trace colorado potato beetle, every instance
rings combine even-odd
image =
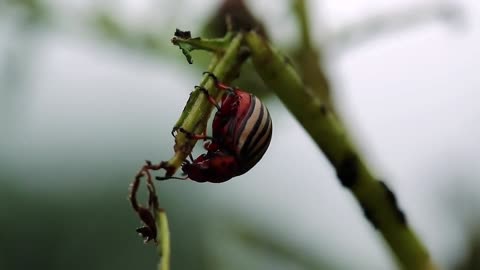
[[[198,135],[190,133],[181,128],[177,130],[186,133],[189,137],[197,139],[207,139],[211,141],[205,144],[206,152],[190,162],[186,161],[182,167],[182,171],[192,180],[199,182],[205,182],[220,183],[245,173],[255,166],[265,153],[270,143],[272,135],[272,121],[268,110],[258,97],[238,88],[233,88],[218,81],[214,74],[206,72],[214,81],[216,88],[224,91],[220,105],[211,97],[205,88],[198,87],[218,109],[213,120],[212,127],[212,137],[208,137],[204,135]]]

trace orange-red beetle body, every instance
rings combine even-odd
[[[227,90],[223,96],[221,101],[221,105],[214,118],[212,125],[212,130],[213,134],[211,143],[206,145],[207,153],[201,155],[191,162],[186,162],[182,167],[183,172],[187,174],[189,179],[199,182],[210,182],[217,183],[224,182],[236,176],[241,175],[250,170],[263,156],[269,146],[272,135],[272,123],[269,112],[264,104],[254,95],[240,89],[234,89],[216,81],[216,87],[223,90]]]

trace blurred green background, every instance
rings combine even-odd
[[[175,29],[191,30],[193,35],[215,36],[222,32],[223,13],[230,12],[254,26],[260,25],[275,45],[294,57],[300,48],[299,25],[293,14],[292,1],[154,1],[2,0],[0,4],[0,269],[156,269],[157,259],[153,245],[144,245],[133,229],[140,225],[127,200],[128,185],[145,159],[156,161],[168,159],[173,152],[170,131],[181,112],[190,92],[199,81],[208,61],[208,54],[194,52],[194,65],[188,65],[183,55],[169,41]],[[480,269],[480,215],[479,211],[480,139],[480,76],[480,4],[476,1],[391,1],[370,0],[353,3],[349,1],[309,1],[309,10],[312,40],[320,51],[319,59],[332,87],[332,96],[357,143],[376,173],[393,188],[413,227],[425,242],[437,263],[445,269]],[[172,235],[173,269],[395,269],[386,245],[363,217],[351,195],[338,184],[333,171],[321,153],[278,100],[269,93],[247,64],[235,84],[253,91],[263,97],[271,112],[275,128],[270,149],[260,163],[247,174],[223,184],[201,184],[189,181],[168,181],[157,184],[161,204],[168,212]]]

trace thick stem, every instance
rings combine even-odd
[[[403,269],[435,269],[427,251],[407,222],[404,214],[400,209],[393,193],[383,182],[376,179],[350,141],[345,129],[319,96],[312,93],[303,84],[299,76],[291,66],[284,56],[274,51],[266,41],[254,32],[249,32],[246,36],[246,42],[251,51],[251,57],[257,71],[268,86],[273,90],[302,125],[335,168],[338,177],[342,185],[351,191],[361,207],[367,220],[382,234]]]

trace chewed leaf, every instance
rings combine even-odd
[[[194,50],[194,49],[191,45],[184,43],[179,43],[177,44],[186,58],[189,64],[193,64],[192,56],[191,56],[190,52]]]
[[[189,64],[193,64],[192,56],[191,56],[190,52],[194,50],[194,47],[187,43],[179,42],[174,42],[175,45],[179,46],[182,52],[185,56]],[[174,39],[172,39],[173,42],[176,38],[185,40],[186,39],[192,39],[191,36],[191,32],[189,31],[182,31],[178,29],[177,28],[174,34]]]

